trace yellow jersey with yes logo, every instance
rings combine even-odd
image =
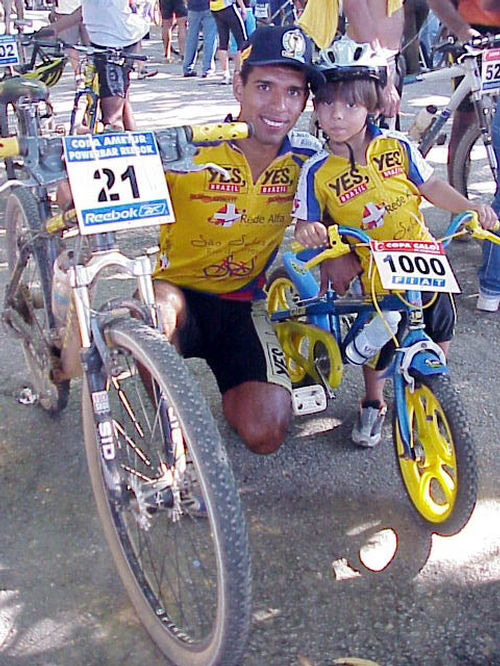
[[[213,294],[245,300],[263,297],[264,273],[274,258],[286,228],[290,224],[292,206],[302,164],[320,148],[320,143],[306,132],[291,132],[284,142],[277,156],[254,183],[248,161],[235,143],[223,142],[199,147],[194,160],[197,164],[215,163],[227,171],[228,178],[213,168],[187,173],[167,172],[166,177],[171,196],[176,222],[162,226],[160,233],[160,252],[154,275],[154,279],[164,279],[178,286]]]
[[[312,222],[332,220],[339,225],[360,228],[375,240],[407,239],[416,240],[432,239],[420,209],[421,197],[418,187],[433,175],[433,169],[424,159],[416,147],[401,133],[368,125],[371,139],[366,151],[366,165],[356,164],[354,169],[348,159],[334,155],[324,149],[307,161],[302,169],[294,204],[293,218]],[[361,261],[365,277],[364,284],[366,291],[369,265],[369,251],[360,246],[356,251]]]

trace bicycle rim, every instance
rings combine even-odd
[[[406,387],[405,398],[410,422],[412,459],[404,458],[404,450],[396,417],[394,421],[394,435],[399,466],[402,478],[412,504],[423,519],[436,527],[436,531],[441,534],[452,534],[462,528],[469,518],[476,500],[477,476],[473,444],[462,407],[448,379],[443,377],[437,377],[432,380],[428,378],[416,385],[413,393]]]
[[[175,664],[199,666],[220,663],[237,664],[248,634],[250,584],[248,547],[245,525],[235,486],[215,424],[203,402],[190,386],[191,379],[178,356],[159,334],[134,322],[113,324],[107,335],[118,376],[108,379],[106,391],[117,441],[116,460],[125,496],[117,503],[106,483],[96,445],[94,422],[88,391],[84,393],[83,410],[85,441],[93,487],[104,528],[118,571],[141,620],[163,653]]]
[[[287,310],[295,306],[300,299],[300,297],[295,286],[284,268],[277,268],[271,275],[266,288],[267,294],[267,301],[266,305],[269,316],[275,312]],[[284,352],[286,365],[293,385],[299,384],[305,380],[306,376],[306,372],[302,367],[292,360],[290,356]],[[306,336],[299,334],[295,335],[291,335],[291,345],[297,349],[307,358],[308,354],[308,340]]]

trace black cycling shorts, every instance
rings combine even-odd
[[[456,308],[454,299],[451,294],[440,292],[431,306],[423,310],[425,331],[434,342],[439,343],[450,341],[454,335],[456,323]],[[375,364],[375,370],[383,370],[390,364],[395,348],[394,341],[391,339],[382,349]],[[406,329],[407,323],[406,318],[404,315],[398,327],[397,337],[399,341]],[[423,295],[423,304],[428,303],[435,294],[426,291]]]
[[[238,51],[240,51],[247,38],[245,24],[239,12],[234,4],[219,11],[211,12],[214,18],[217,26],[219,39],[219,48],[224,51],[228,51],[230,34],[231,32],[235,39]]]
[[[101,98],[118,97],[125,98],[130,85],[130,73],[133,67],[131,61],[127,61],[122,65],[109,62],[104,56],[97,54],[95,57],[95,65],[98,76],[99,84],[99,94]],[[139,52],[140,46],[140,41],[122,49],[125,51],[133,54]],[[91,44],[100,48],[106,48],[101,45]]]
[[[186,17],[188,13],[186,2],[185,0],[160,0],[160,10],[162,19],[172,19],[174,15],[178,18],[181,17]]]
[[[178,333],[181,354],[186,358],[197,357],[205,359],[212,370],[222,395],[230,389],[248,381],[266,382],[280,385],[290,391],[291,385],[283,353],[275,334],[265,308],[265,301],[245,302],[223,299],[215,296],[189,290],[182,289],[187,305],[187,323]]]

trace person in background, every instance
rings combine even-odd
[[[475,36],[500,32],[500,0],[459,0],[456,4],[450,0],[429,0],[429,5],[445,26],[462,41],[467,41]],[[476,305],[477,311],[496,312],[500,305],[500,247],[487,241],[482,244],[482,263],[478,271],[479,285],[479,293]],[[475,118],[474,108],[470,100],[464,100],[454,114],[448,152],[448,174],[454,161],[456,148],[460,138]],[[500,102],[498,102],[491,129],[493,146],[498,164],[500,164]],[[497,190],[493,204],[493,208],[497,214],[500,213],[500,195],[497,181]]]
[[[36,33],[42,37],[58,36],[60,32],[79,24],[82,20],[92,45],[103,48],[110,47],[121,48],[131,54],[139,53],[142,40],[149,28],[147,22],[132,12],[128,0],[82,0],[80,7],[70,14],[62,17],[48,27],[43,28]],[[105,126],[110,129],[135,130],[136,126],[129,98],[130,74],[132,67],[127,63],[123,65],[111,63],[98,55],[95,58],[99,81],[101,110]]]
[[[179,56],[182,61],[184,54],[187,29],[187,20],[188,10],[186,4],[186,0],[160,0],[160,8],[162,20],[161,24],[162,36],[165,58],[169,64],[173,61],[172,50],[172,32],[175,20],[177,25],[178,35]]]
[[[203,51],[202,78],[205,78],[215,73],[215,55],[217,48],[217,25],[210,9],[210,0],[188,0],[187,32],[183,64],[183,73],[184,77],[192,77],[197,75],[195,68],[196,64],[199,34],[201,29],[203,36]]]
[[[71,44],[76,44],[81,43],[86,45],[89,44],[89,37],[83,25],[83,21],[81,19],[78,23],[64,30],[58,32],[58,37],[65,42]],[[53,9],[49,15],[49,22],[59,21],[63,17],[71,14],[81,6],[81,0],[55,0]],[[77,85],[81,79],[79,68],[79,56],[77,51],[73,49],[68,49],[68,56],[75,78]]]
[[[210,8],[216,21],[219,39],[219,60],[222,70],[222,84],[229,84],[231,80],[228,51],[230,34],[233,34],[237,45],[237,50],[235,56],[235,70],[239,70],[239,64],[240,52],[243,44],[247,38],[244,22],[246,17],[246,8],[243,0],[210,0]],[[240,10],[236,8],[236,3]]]

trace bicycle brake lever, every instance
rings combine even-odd
[[[200,171],[206,169],[212,169],[223,175],[227,179],[229,179],[229,173],[222,167],[213,163],[202,164],[198,165],[194,163],[193,158],[196,154],[198,149],[189,141],[184,127],[173,127],[155,132],[155,134],[159,148],[163,166],[165,170],[179,172],[185,172]]]

